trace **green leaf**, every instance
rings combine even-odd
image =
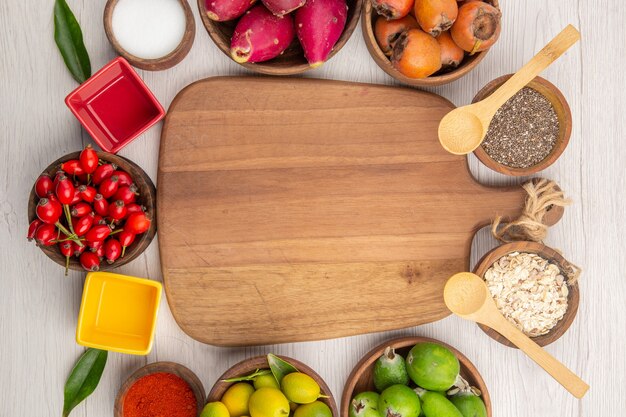
[[[103,350],[88,348],[85,352],[79,359],[69,376],[65,384],[64,393],[64,402],[63,417],[67,417],[74,407],[75,407],[92,393],[97,387],[105,367],[107,360],[108,352]]]
[[[82,83],[91,76],[91,69],[90,58],[83,42],[83,37],[81,29],[74,15],[65,0],[55,0],[54,13],[54,21],[55,31],[54,35],[56,43],[66,65],[73,77],[77,82]]]
[[[285,375],[298,371],[294,366],[278,357],[272,354],[268,354],[267,359],[272,373],[276,379],[279,385],[280,385]]]
[[[226,382],[236,382],[249,381],[253,380],[257,377],[259,376],[271,374],[271,371],[268,369],[263,369],[261,370],[257,369],[256,371],[248,375],[240,377],[225,379],[221,381]]]

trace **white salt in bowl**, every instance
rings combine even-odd
[[[183,60],[190,50],[195,38],[195,23],[192,11],[186,0],[108,0],[104,12],[103,21],[106,34],[109,41],[118,54],[125,58],[132,65],[143,70],[158,71],[167,69],[174,66]]]

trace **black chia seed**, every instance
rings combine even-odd
[[[495,114],[490,124],[482,146],[486,153],[493,159],[499,163],[514,168],[526,168],[536,165],[548,156],[556,144],[559,130],[559,124],[557,115],[550,101],[540,93],[530,87],[524,87],[501,107]]]

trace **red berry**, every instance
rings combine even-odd
[[[38,227],[44,223],[39,219],[34,219],[29,225],[27,237],[28,241],[32,241],[35,237],[35,233],[36,233]]]
[[[129,186],[133,183],[132,179],[130,175],[124,171],[120,170],[115,170],[112,175],[114,175],[118,176],[120,186]]]
[[[119,186],[118,177],[114,175],[103,180],[99,187],[98,191],[103,197],[107,199],[111,197],[115,194]]]
[[[126,205],[127,211],[127,215],[138,212],[143,212],[147,209],[145,207],[135,203],[131,203]]]
[[[100,184],[103,180],[112,176],[114,171],[117,169],[117,165],[108,163],[98,166],[96,170],[94,171],[92,180],[95,185]]]
[[[74,256],[79,257],[85,250],[86,249],[86,245],[80,246],[75,242],[72,241],[72,247]]]
[[[146,232],[150,227],[151,221],[145,213],[141,212],[142,213],[134,213],[129,216],[126,221],[124,227],[124,231],[130,232],[136,234],[140,234]]]
[[[52,224],[43,224],[38,227],[35,233],[35,238],[37,245],[42,246],[51,246],[55,244],[52,242],[57,236],[57,232],[56,227]]]
[[[62,208],[60,204],[56,201],[51,200],[47,198],[43,198],[39,200],[36,209],[36,213],[39,219],[43,222],[47,224],[53,224],[57,223],[62,213]]]
[[[103,246],[104,242],[104,240],[100,240],[100,241],[87,242],[87,246],[92,252],[96,252],[99,248]]]
[[[106,222],[102,216],[98,214],[97,214],[94,216],[93,225],[103,224],[106,224]]]
[[[95,214],[91,212],[77,219],[73,225],[75,233],[79,236],[83,236],[91,229],[94,224]]]
[[[92,207],[87,203],[83,202],[79,202],[72,207],[71,211],[71,215],[74,217],[82,217],[91,212],[92,211]]]
[[[53,182],[53,187],[52,191],[55,191],[59,181],[60,177],[65,176],[65,172],[61,170],[58,170],[55,174]]]
[[[84,169],[81,165],[79,160],[73,159],[75,160],[70,160],[65,162],[61,164],[61,169],[67,173],[67,174],[74,175],[81,175],[85,173]]]
[[[93,202],[93,206],[96,213],[102,216],[107,216],[108,214],[108,208],[109,204],[105,198],[100,194],[96,194],[96,195]]]
[[[126,204],[134,203],[138,194],[139,196],[137,187],[133,184],[129,185],[131,186],[125,185],[119,187],[114,196],[114,200],[122,200]]]
[[[119,241],[113,238],[106,240],[104,245],[105,257],[108,263],[111,264],[115,262],[121,255],[122,247]]]
[[[67,241],[65,242],[60,242],[59,245],[59,249],[62,255],[66,256],[65,272],[66,277],[68,272],[69,266],[69,260],[73,253],[72,243],[71,241]]]
[[[79,195],[82,200],[89,203],[92,203],[97,193],[97,191],[94,187],[86,185],[80,185],[77,190],[78,190]]]
[[[104,244],[103,244],[98,247],[98,248],[94,250],[92,248],[92,252],[96,254],[101,261],[103,259],[105,255],[105,251]]]
[[[40,198],[46,197],[48,193],[53,191],[53,182],[51,178],[47,173],[42,173],[37,179],[35,185],[35,189],[36,195]]]
[[[64,205],[68,205],[72,203],[74,197],[75,191],[74,185],[72,183],[65,175],[61,175],[58,179],[58,182],[56,188],[55,193],[60,203]]]
[[[81,253],[79,260],[81,265],[85,270],[93,272],[99,270],[100,263],[100,259],[95,253],[88,251]]]
[[[124,203],[122,200],[118,200],[114,203],[109,205],[108,212],[109,217],[113,220],[117,220],[117,221],[121,220],[125,217],[126,217],[127,212],[127,208],[126,208]]]
[[[80,196],[80,194],[77,188],[74,188],[74,195],[70,205],[73,205],[78,203],[82,200]]]
[[[98,167],[99,159],[95,150],[88,144],[83,151],[82,150],[79,157],[80,161],[80,164],[86,173],[89,174],[93,173]]]
[[[133,233],[125,231],[123,231],[119,234],[118,238],[122,246],[122,252],[121,257],[123,257],[126,249],[129,246],[134,242],[136,235]]]
[[[72,242],[70,241],[67,241],[63,242],[59,242],[59,247],[61,254],[67,257],[71,256],[73,253],[72,246]]]
[[[107,225],[96,225],[91,228],[85,235],[85,237],[88,242],[103,241],[109,236],[111,232],[111,228]]]

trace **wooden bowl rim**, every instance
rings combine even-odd
[[[309,64],[305,62],[288,66],[278,66],[273,63],[273,60],[257,63],[236,63],[249,70],[268,75],[291,75],[300,74],[313,69]],[[235,63],[230,54],[230,48],[223,43],[221,37],[215,33],[215,28],[226,22],[217,22],[210,19],[207,14],[205,0],[197,0],[199,14],[206,30],[214,44],[230,59]],[[347,20],[345,27],[340,37],[333,48],[325,63],[335,56],[343,47],[351,37],[357,24],[361,14],[361,10],[364,0],[354,0],[354,12],[351,19]]]
[[[417,87],[432,87],[447,84],[457,80],[469,73],[484,59],[491,48],[480,52],[471,57],[465,56],[464,61],[460,66],[455,69],[445,73],[418,79],[405,76],[393,67],[389,59],[381,50],[375,38],[373,27],[373,8],[370,0],[365,0],[363,4],[362,21],[361,19],[363,37],[367,48],[374,61],[382,70],[395,79],[409,85]],[[500,10],[499,4],[499,0],[493,0],[492,5]]]
[[[100,263],[100,272],[111,271],[132,261],[138,257],[150,244],[156,234],[157,222],[156,188],[152,180],[142,168],[131,160],[121,156],[107,152],[101,151],[96,151],[99,159],[115,163],[118,167],[124,169],[115,160],[120,160],[127,164],[137,171],[146,185],[149,191],[143,202],[145,206],[149,208],[152,222],[149,230],[144,233],[129,246],[124,258],[120,258],[112,264],[105,262]],[[77,151],[65,155],[57,159],[45,168],[41,173],[48,173],[52,176],[62,162],[73,159],[78,159],[81,151]],[[33,184],[29,197],[28,208],[28,218],[29,224],[36,218],[36,214],[35,210],[38,198],[35,192],[35,184]],[[55,244],[54,246],[40,247],[40,250],[49,258],[61,266],[65,267],[65,263],[55,259],[54,254],[61,256],[58,248]],[[75,257],[71,257],[69,267],[70,270],[86,272]],[[146,204],[148,200],[150,203]]]
[[[225,382],[222,380],[246,375],[258,369],[269,369],[266,355],[260,355],[245,359],[232,366],[221,375],[207,395],[206,403],[214,401],[220,401],[221,397],[226,389],[235,383],[233,382]],[[320,385],[321,393],[330,398],[319,399],[329,406],[334,417],[339,417],[338,411],[335,399],[332,392],[322,377],[317,372],[307,365],[300,361],[283,355],[275,355],[290,363],[300,371],[310,376]]]
[[[194,16],[190,6],[187,0],[178,0],[184,10],[186,21],[186,26],[184,35],[177,47],[171,52],[163,57],[151,59],[146,59],[138,57],[126,51],[121,45],[116,38],[112,26],[112,21],[113,11],[119,0],[107,0],[103,15],[103,24],[107,38],[112,46],[118,54],[125,58],[131,65],[144,70],[153,71],[159,71],[171,68],[181,62],[188,54],[194,42],[196,29]]]
[[[513,252],[524,252],[535,253],[556,264],[562,271],[565,266],[570,264],[559,252],[541,243],[529,241],[518,241],[501,245],[486,253],[479,261],[474,269],[474,273],[482,278],[489,267],[501,257]],[[569,290],[568,299],[568,306],[564,316],[546,335],[530,338],[541,347],[546,346],[552,343],[558,339],[569,329],[577,314],[579,305],[580,293],[578,283],[572,285],[568,285]],[[489,336],[503,345],[518,349],[515,345],[494,330],[481,324],[477,325]]]
[[[123,403],[126,395],[131,386],[141,378],[148,375],[156,373],[169,373],[178,376],[186,382],[192,390],[196,398],[197,408],[197,415],[199,416],[204,405],[205,391],[203,386],[200,380],[194,372],[182,365],[174,362],[165,361],[161,361],[148,364],[140,368],[131,374],[125,381],[118,391],[114,404],[114,417],[124,417],[123,412]]]
[[[553,84],[544,78],[537,76],[532,81],[527,84],[527,86],[534,89],[539,88],[543,91],[535,90],[543,95],[552,103],[553,107],[559,107],[562,109],[564,116],[563,120],[559,120],[559,133],[556,144],[549,154],[541,161],[536,165],[526,168],[519,168],[509,167],[499,163],[490,157],[482,146],[478,146],[473,153],[485,166],[495,171],[506,175],[515,176],[527,176],[532,175],[549,167],[559,158],[569,144],[572,128],[572,119],[571,110],[567,101],[561,91]],[[514,74],[505,74],[491,81],[481,88],[471,102],[475,103],[484,99],[490,95]],[[558,109],[555,109],[558,115]]]
[[[348,377],[342,394],[341,407],[341,417],[349,417],[349,405],[354,393],[357,381],[367,369],[371,367],[374,363],[382,354],[387,347],[398,349],[406,348],[422,342],[431,342],[439,344],[447,348],[455,354],[461,365],[461,375],[472,385],[477,387],[482,393],[481,397],[485,405],[488,417],[492,417],[491,399],[486,385],[481,375],[475,366],[465,355],[455,348],[439,340],[433,338],[418,336],[407,336],[388,340],[378,345],[363,356],[355,366]]]

